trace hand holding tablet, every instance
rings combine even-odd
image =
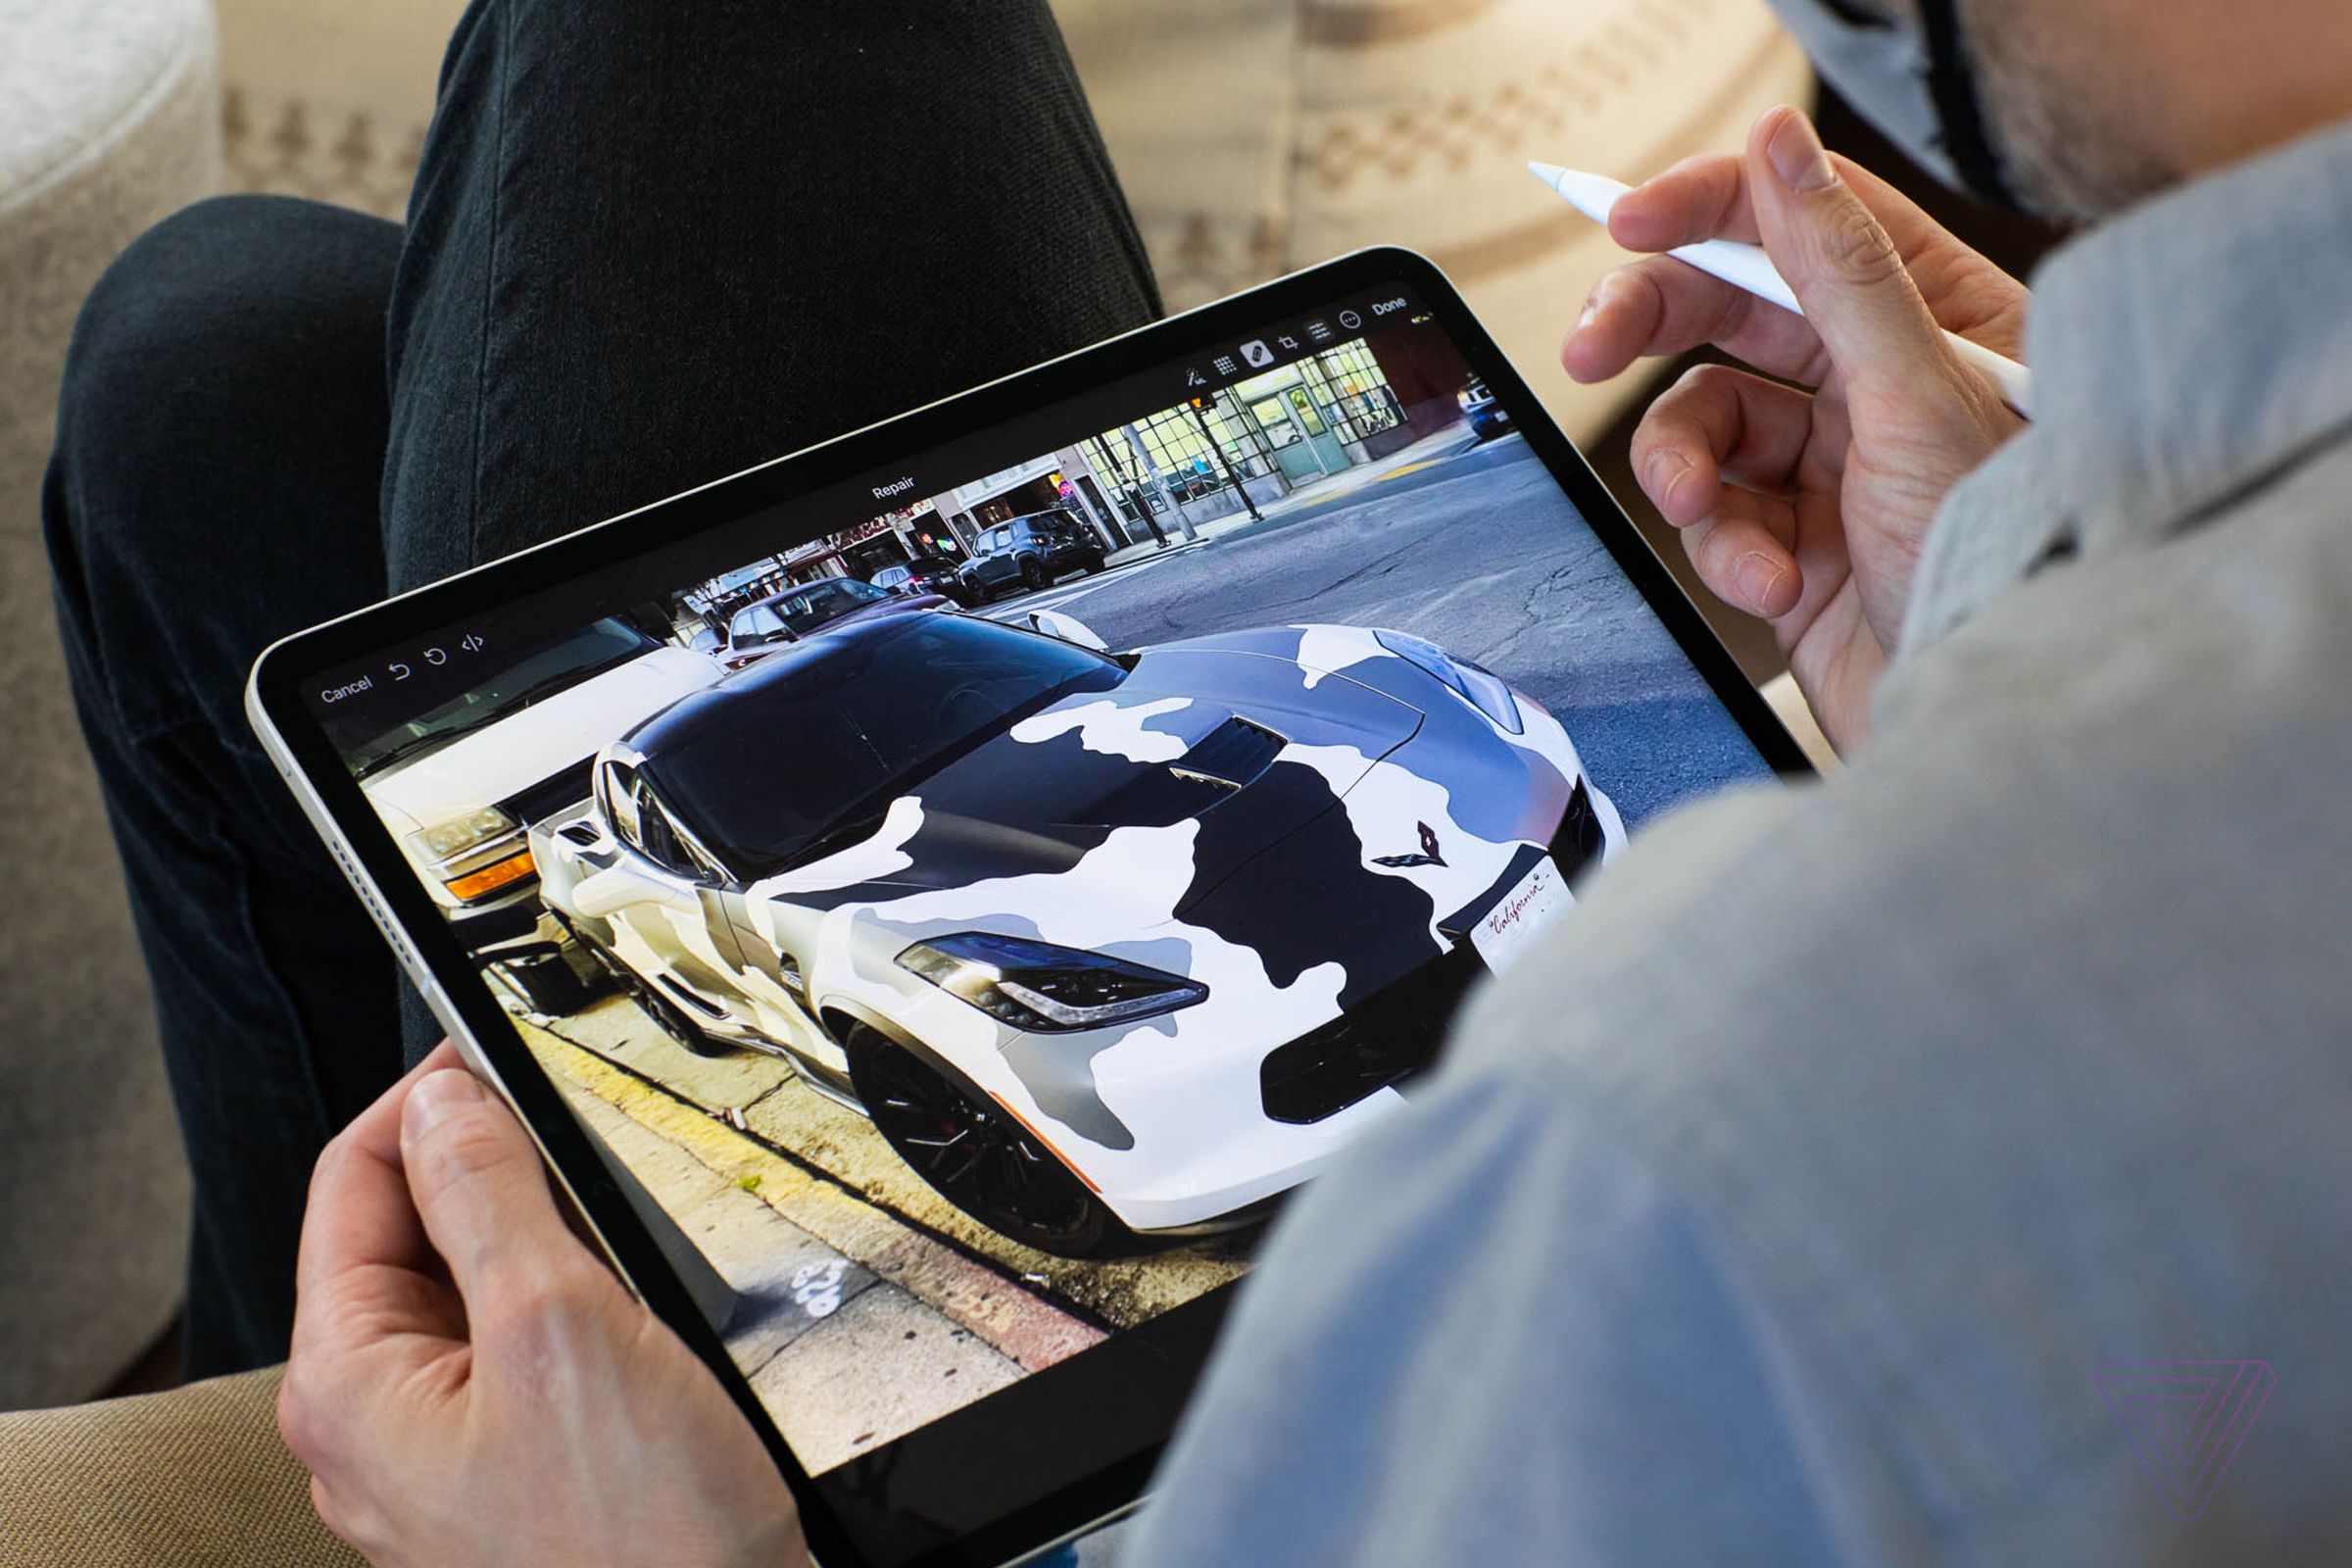
[[[293,1352],[277,1407],[285,1441],[313,1477],[312,1495],[323,1522],[386,1568],[549,1568],[591,1561],[661,1562],[674,1568],[790,1568],[807,1560],[790,1491],[704,1366],[574,1237],[555,1201],[538,1150],[508,1110],[443,1045],[340,1135],[322,1157],[306,1213]]]

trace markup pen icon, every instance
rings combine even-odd
[[[2100,1388],[2110,1407],[2125,1424],[2177,1519],[2186,1523],[2201,1517],[2261,1413],[2277,1379],[2265,1360],[2166,1360],[2106,1363],[2100,1374]]]

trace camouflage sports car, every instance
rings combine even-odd
[[[707,1054],[745,1048],[783,1054],[812,1086],[864,1110],[902,1157],[953,1203],[1012,1239],[1068,1256],[1132,1250],[1138,1236],[1231,1225],[1310,1175],[1342,1145],[1400,1103],[1395,1085],[1431,1061],[1455,1000],[1483,964],[1504,962],[1569,902],[1564,880],[1622,842],[1623,825],[1554,718],[1493,675],[1410,635],[1332,625],[1252,629],[1110,654],[1067,617],[1040,615],[1056,637],[954,612],[878,619],[813,635],[642,723],[599,757],[591,808],[533,829],[545,897],[678,1039]]]

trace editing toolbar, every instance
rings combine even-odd
[[[1352,302],[1284,323],[1259,335],[1210,350],[1184,368],[1183,385],[1192,396],[1205,396],[1226,385],[1275,369],[1282,366],[1389,325],[1400,325],[1425,318],[1415,301],[1407,293],[1397,292],[1375,299]]]

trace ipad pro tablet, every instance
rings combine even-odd
[[[1282,1200],[1365,1131],[1405,1110],[1468,990],[1575,931],[1576,893],[1648,818],[1706,793],[1805,768],[1798,750],[1439,271],[1411,253],[1358,253],[736,475],[286,639],[257,662],[248,699],[256,729],[438,1018],[520,1115],[617,1269],[722,1379],[797,1492],[816,1556],[831,1566],[1008,1562],[1137,1496]]]

